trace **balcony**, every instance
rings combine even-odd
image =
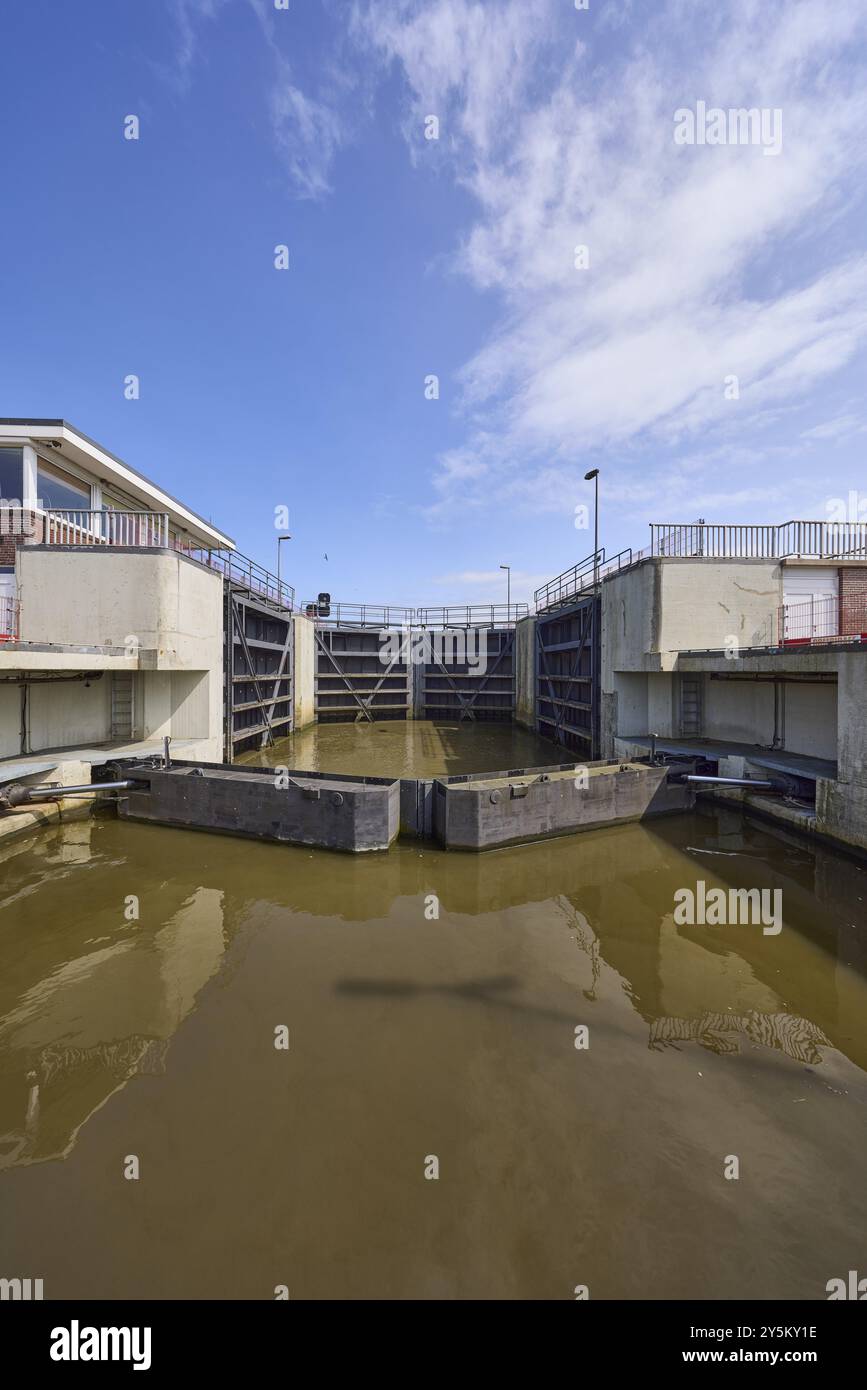
[[[245,590],[278,609],[293,609],[295,605],[295,588],[279,580],[261,565],[233,550],[206,548],[171,531],[168,513],[140,511],[54,510],[30,515],[37,525],[37,544],[68,547],[114,546],[153,549],[173,549],[195,563],[217,572],[234,588]]]
[[[48,510],[42,516],[42,545],[85,546],[100,545],[166,548],[171,544],[168,513],[145,511],[95,510]]]

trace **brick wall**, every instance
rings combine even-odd
[[[842,567],[840,571],[840,606],[841,632],[854,635],[867,632],[867,567]]]
[[[840,569],[840,597],[844,600],[853,595],[867,594],[867,567],[851,568],[844,568]]]
[[[0,507],[0,566],[14,566],[17,548],[26,540],[41,541],[43,528],[42,518],[32,512],[12,507]]]

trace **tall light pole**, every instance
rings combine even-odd
[[[279,603],[281,596],[281,552],[280,547],[282,542],[291,540],[291,534],[282,535],[277,538],[277,583],[278,587],[277,596]]]
[[[598,576],[599,572],[598,559],[598,524],[599,520],[598,509],[598,485],[599,469],[592,469],[584,475],[586,481],[594,481],[595,487],[594,514],[594,591],[598,584]]]
[[[507,622],[509,618],[510,602],[510,566],[501,564],[499,567],[507,572]]]

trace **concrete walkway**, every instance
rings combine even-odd
[[[728,757],[745,757],[752,763],[780,773],[786,773],[814,781],[820,778],[837,779],[837,761],[821,759],[780,749],[769,749],[761,746],[731,741],[711,740],[696,738],[659,738],[655,741],[658,752],[672,752],[693,755],[713,760]],[[652,739],[648,736],[630,736],[619,741],[649,749]]]
[[[77,762],[92,765],[123,757],[147,757],[163,754],[163,741],[152,739],[141,741],[112,740],[84,747],[42,750],[37,753],[0,759],[0,784],[53,771],[60,763]],[[173,739],[170,746],[171,755],[180,758],[198,744],[196,740]]]

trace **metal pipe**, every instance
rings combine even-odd
[[[779,784],[770,780],[762,780],[743,778],[688,774],[684,780],[688,783],[717,785],[748,788],[754,790],[769,790],[780,791],[784,789]]]
[[[48,801],[63,799],[68,796],[86,795],[104,791],[133,788],[141,784],[134,780],[117,781],[66,786],[45,786],[27,787],[16,783],[0,792],[0,808],[17,808]]]

